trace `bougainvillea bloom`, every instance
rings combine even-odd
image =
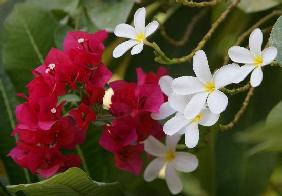
[[[138,54],[143,50],[144,42],[146,38],[153,34],[157,29],[159,25],[158,21],[153,21],[146,26],[145,27],[145,23],[146,11],[144,7],[140,8],[135,12],[134,17],[134,27],[131,26],[127,24],[120,24],[115,28],[114,32],[117,37],[129,38],[130,40],[124,42],[120,44],[114,49],[113,53],[113,57],[117,58],[121,56],[130,49],[132,48],[131,53],[133,55]]]
[[[230,57],[232,61],[239,63],[245,64],[244,66],[240,67],[240,70],[238,76],[238,81],[243,81],[252,71],[250,82],[253,88],[259,86],[263,79],[263,75],[262,68],[263,67],[273,62],[277,55],[277,49],[274,47],[270,47],[266,48],[262,51],[263,38],[263,34],[261,30],[259,29],[255,29],[251,34],[249,38],[249,46],[250,50],[247,49],[242,47],[236,46],[230,48],[228,52],[229,56]]]

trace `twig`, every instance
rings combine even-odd
[[[196,48],[190,53],[185,56],[177,58],[171,58],[173,59],[168,58],[165,54],[156,43],[146,44],[155,49],[156,56],[154,60],[162,64],[178,64],[186,62],[191,60],[195,53],[197,51],[202,49],[213,34],[215,31],[224,20],[227,16],[237,5],[240,1],[241,0],[234,0],[229,6],[219,17],[212,25],[210,29],[207,33],[198,44]]]
[[[195,2],[191,0],[176,0],[176,4],[177,3],[187,6],[192,7],[196,7],[200,8],[203,7],[214,6],[220,2],[222,0],[214,0],[202,2]]]
[[[220,125],[221,130],[224,131],[228,130],[232,128],[237,124],[235,123],[238,123],[241,118],[246,110],[252,96],[253,96],[254,92],[254,88],[250,88],[248,94],[247,92],[247,96],[246,96],[244,101],[240,109],[235,115],[233,120],[227,124],[223,125]]]
[[[244,92],[250,89],[251,87],[249,83],[241,87],[237,88],[230,89],[224,88],[221,89],[222,91],[228,94],[233,95],[243,92]]]
[[[207,12],[207,10],[203,10],[198,14],[192,17],[191,22],[188,24],[184,34],[183,35],[179,40],[177,40],[171,37],[167,34],[165,29],[163,25],[161,25],[160,31],[163,37],[171,44],[177,47],[181,47],[186,44],[186,43],[189,39],[192,33],[195,26],[198,22]]]

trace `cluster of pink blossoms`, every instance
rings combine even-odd
[[[103,97],[105,92],[105,85],[111,77],[112,73],[101,63],[101,59],[104,49],[103,41],[107,38],[107,31],[100,31],[94,34],[90,34],[83,32],[72,32],[68,33],[64,41],[64,50],[62,51],[55,48],[51,49],[42,65],[33,70],[34,79],[27,86],[28,92],[28,96],[21,95],[26,99],[26,102],[17,106],[16,111],[17,125],[12,134],[18,137],[17,142],[17,146],[10,151],[9,156],[20,166],[28,169],[32,172],[46,178],[51,176],[58,172],[63,171],[67,168],[80,165],[80,159],[78,155],[72,154],[63,154],[62,151],[71,150],[75,149],[76,145],[83,143],[85,138],[89,123],[95,121],[96,115],[93,109],[94,104],[102,104]],[[71,94],[77,94],[81,99],[77,106],[67,102],[63,97]]]
[[[117,81],[110,83],[110,86],[113,90],[114,94],[111,99],[110,111],[115,118],[111,124],[106,126],[104,132],[103,132],[99,142],[105,149],[113,153],[115,159],[116,167],[133,173],[137,175],[141,172],[143,164],[141,156],[144,151],[144,147],[143,143],[150,135],[160,139],[164,136],[161,125],[156,121],[151,118],[151,113],[158,112],[160,107],[164,102],[166,98],[162,92],[158,84],[160,77],[164,76],[167,72],[164,68],[160,68],[156,74],[151,72],[146,74],[140,68],[136,70],[138,79],[137,83],[132,83],[124,81]]]
[[[17,106],[16,111],[17,125],[12,135],[17,137],[17,144],[8,155],[18,164],[34,173],[46,178],[74,166],[80,166],[80,157],[72,152],[78,145],[84,142],[89,124],[95,122],[96,118],[95,105],[102,108],[105,86],[111,78],[112,74],[101,61],[104,48],[103,42],[107,37],[107,31],[100,31],[93,34],[82,32],[69,32],[64,41],[64,51],[53,48],[48,53],[43,64],[32,71],[34,79],[27,84],[28,96],[20,94],[21,97],[25,98],[26,102]],[[160,78],[168,73],[164,68],[160,68],[156,74],[152,72],[144,73],[142,69],[138,67],[137,72],[138,80],[136,84],[124,81],[116,81],[109,84],[115,93],[111,99],[110,111],[114,118],[111,124],[106,125],[99,142],[102,147],[114,154],[116,167],[139,175],[143,165],[142,154],[144,150],[144,140],[151,136],[161,139],[164,135],[162,128],[158,121],[151,119],[151,113],[157,113],[167,98],[162,92],[158,84]],[[79,100],[70,103],[66,98],[75,95]]]

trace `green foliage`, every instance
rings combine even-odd
[[[274,7],[281,3],[281,1],[279,0],[241,0],[240,5],[239,3],[239,8],[241,8],[244,12],[249,13],[257,12],[269,9]]]
[[[54,32],[58,24],[52,15],[44,10],[36,6],[30,4],[24,3],[26,4],[16,4],[12,12],[6,20],[4,26],[3,53],[3,63],[14,84],[16,84],[16,90],[22,92],[24,91],[24,87],[31,78],[31,70],[43,62],[43,60],[48,51],[54,44]]]
[[[71,168],[64,172],[65,173],[58,174],[46,180],[36,183],[30,184],[26,184],[12,185],[7,187],[10,192],[15,193],[19,191],[22,191],[29,196],[66,196],[64,195],[73,196],[81,196],[85,195],[94,196],[110,196],[108,195],[122,196],[123,194],[121,191],[118,183],[101,183],[93,181],[89,178],[85,172],[78,168]]]
[[[269,40],[271,45],[275,47],[277,47],[278,51],[278,53],[277,60],[279,64],[282,64],[282,38],[281,40],[282,34],[282,16],[280,16],[277,21],[273,27],[270,38],[270,40]]]
[[[98,28],[102,29],[106,29],[110,31],[113,31],[116,25],[122,23],[124,23],[127,19],[130,12],[134,4],[133,0],[98,0],[93,1],[91,0],[83,0],[84,4],[92,21]]]

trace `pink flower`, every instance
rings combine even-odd
[[[96,115],[93,109],[85,104],[83,103],[81,104],[80,104],[78,108],[70,111],[70,116],[72,116],[76,122],[79,127],[83,130],[87,130],[90,123],[95,121],[96,119]]]

